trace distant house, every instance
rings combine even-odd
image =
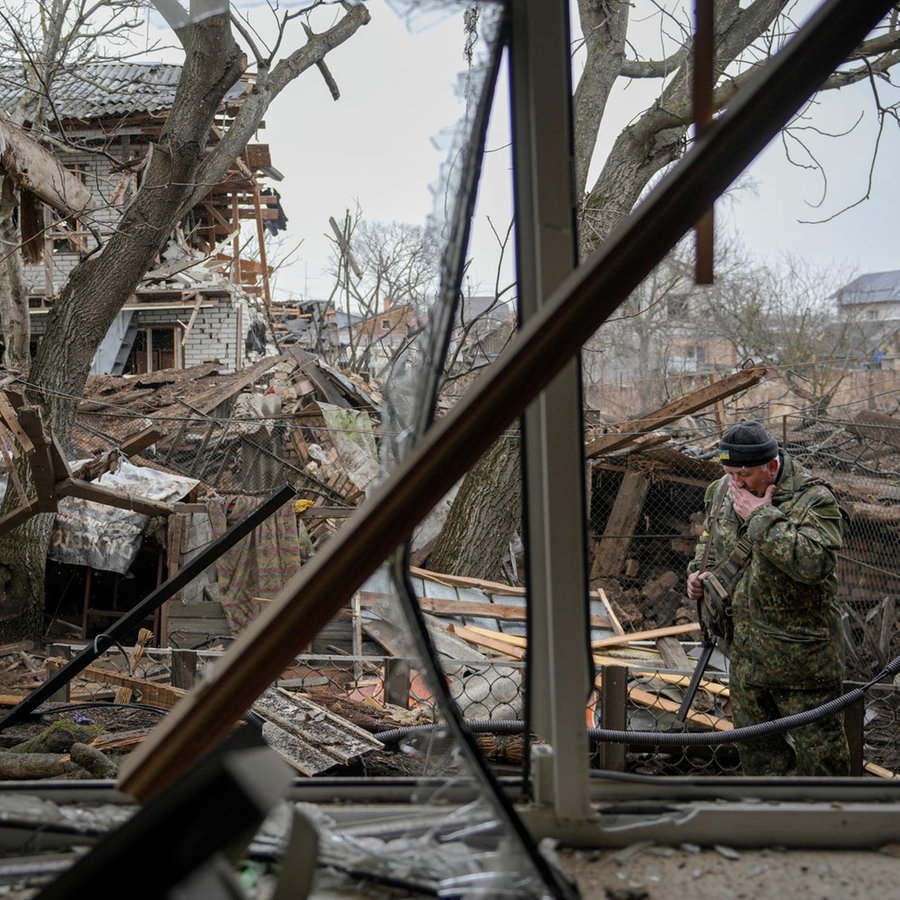
[[[836,302],[839,318],[846,319],[852,317],[858,320],[866,319],[883,321],[900,320],[900,270],[865,274],[858,277],[837,291],[832,297]]]
[[[186,216],[117,318],[95,356],[92,374],[142,374],[164,368],[180,368],[213,361],[229,372],[241,368],[254,344],[252,327],[260,321],[270,299],[264,247],[258,247],[258,260],[242,256],[241,224],[252,224],[254,238],[283,227],[286,221],[276,191],[263,185],[264,179],[280,180],[280,174],[272,167],[267,145],[249,144],[223,180]],[[115,228],[119,217],[139,187],[149,148],[158,137],[174,98],[182,67],[157,63],[112,62],[89,65],[55,83],[52,96],[56,118],[50,127],[66,136],[65,148],[55,150],[60,163],[83,184],[92,200],[82,215],[66,215],[59,204],[41,202],[30,190],[23,190],[22,221],[33,346],[41,340],[47,313],[77,262]],[[8,67],[0,73],[0,111],[13,109],[25,79]],[[241,80],[228,91],[219,114],[224,125],[248,96],[253,84]]]
[[[387,297],[381,309],[372,314],[364,315],[349,324],[352,346],[356,348],[356,357],[363,357],[367,362],[367,368],[372,374],[378,376],[383,374],[384,370],[403,349],[409,346],[411,336],[421,329],[420,313],[415,304],[407,302],[403,303],[394,303]]]
[[[862,367],[869,369],[893,368],[895,360],[900,356],[900,269],[886,272],[870,273],[859,276],[837,291],[830,298],[836,302],[838,323],[831,327],[843,330],[843,342],[849,355],[859,360]]]

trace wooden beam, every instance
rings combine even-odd
[[[48,512],[55,511],[57,500],[56,484],[59,477],[68,477],[68,471],[57,472],[51,445],[45,434],[39,410],[35,407],[24,406],[18,411],[19,421],[23,429],[30,439],[33,449],[28,455],[28,459],[36,494],[37,510]]]
[[[700,632],[700,625],[696,623],[688,623],[681,625],[676,625],[613,636],[598,639],[591,642],[591,647],[595,649],[643,641],[655,640],[659,638]]]
[[[92,665],[84,668],[81,676],[83,680],[123,687],[140,692],[141,702],[168,709],[172,708],[187,694],[186,690],[181,689],[151,681],[122,674]]]
[[[56,484],[56,494],[57,498],[72,497],[95,502],[109,506],[151,516],[171,516],[175,508],[170,504],[128,494],[118,489],[95,483],[72,478],[66,478]]]
[[[767,370],[760,366],[755,366],[727,376],[712,384],[699,389],[667,405],[648,415],[622,424],[615,433],[606,434],[591,441],[586,445],[585,454],[588,459],[623,448],[633,443],[641,435],[672,423],[685,416],[705,408],[726,397],[731,396],[756,384],[766,375]]]
[[[603,535],[599,540],[592,563],[590,577],[615,577],[622,573],[651,482],[647,474],[631,468],[625,472]]]
[[[13,180],[22,188],[31,192],[58,211],[68,216],[76,216],[97,207],[91,192],[78,177],[64,167],[55,155],[41,146],[25,131],[0,115],[0,163]]]
[[[15,436],[21,446],[22,451],[27,454],[33,451],[33,446],[30,439],[19,423],[17,408],[21,406],[21,399],[4,391],[0,393],[0,415],[7,427]]]

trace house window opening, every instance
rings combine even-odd
[[[180,368],[182,364],[180,349],[181,345],[181,327],[177,325],[164,325],[138,329],[125,369],[125,374],[146,374],[168,368]]]

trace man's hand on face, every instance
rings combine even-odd
[[[762,495],[758,495],[748,488],[741,486],[733,481],[730,488],[732,497],[732,504],[735,512],[742,520],[746,520],[752,512],[761,506],[770,505],[775,491],[774,483],[769,484]]]

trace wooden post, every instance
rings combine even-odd
[[[384,669],[384,697],[385,703],[400,707],[404,709],[409,709],[410,704],[411,676],[409,660],[401,658],[392,657],[385,660]]]
[[[601,666],[600,698],[600,727],[610,730],[625,730],[627,726],[627,704],[628,700],[627,687],[628,668],[621,666]],[[599,750],[600,768],[611,771],[625,771],[625,744],[601,743]]]
[[[181,689],[190,690],[194,685],[196,677],[197,663],[197,654],[195,650],[181,649],[172,649],[171,673],[172,685]]]
[[[599,541],[591,569],[591,578],[600,577],[613,577],[622,574],[630,545],[636,530],[650,485],[650,480],[644,473],[634,470],[629,470],[625,473],[603,535]]]
[[[865,703],[862,699],[844,709],[843,714],[845,731],[850,749],[850,763],[849,776],[860,777],[864,775],[864,725]],[[854,689],[858,685],[844,684],[844,692]]]

